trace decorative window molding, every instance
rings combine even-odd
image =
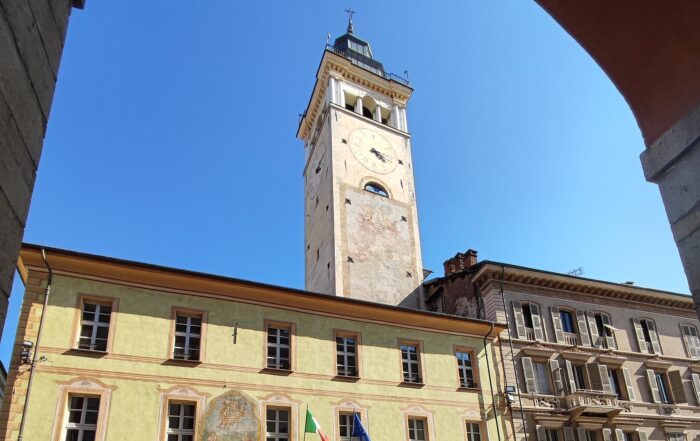
[[[193,309],[173,306],[171,310],[170,336],[168,350],[167,359],[186,362],[204,362],[206,354],[207,311]],[[187,322],[177,323],[178,316],[200,319],[198,335],[196,322],[189,320]]]
[[[542,309],[540,305],[534,302],[528,301],[513,301],[512,306],[515,323],[515,333],[518,339],[537,341],[546,341],[546,336],[543,318],[541,313]]]
[[[267,408],[280,409],[289,409],[289,441],[297,441],[300,428],[299,412],[301,401],[292,399],[290,396],[280,393],[274,393],[258,398],[259,413],[262,421],[263,431],[266,430]]]
[[[404,423],[404,436],[405,440],[410,441],[409,432],[409,419],[419,419],[424,421],[425,425],[425,441],[432,441],[436,440],[434,431],[433,414],[434,413],[419,405],[414,405],[400,410],[401,411]]]
[[[110,297],[85,294],[79,294],[76,301],[73,330],[71,337],[70,347],[74,349],[95,352],[111,353],[113,346],[114,336],[116,325],[119,299],[115,297]],[[107,328],[106,343],[105,345],[102,340],[104,337],[104,328]],[[105,314],[105,307],[109,307],[109,315]],[[104,350],[100,345],[104,344]]]
[[[333,370],[338,377],[358,378],[362,378],[362,337],[360,332],[348,331],[337,329],[333,329],[333,340],[335,347],[335,351],[334,366]],[[350,341],[346,340],[350,337],[354,342],[354,354],[350,348]],[[352,367],[352,360],[354,356],[354,374]]]
[[[52,429],[52,441],[61,441],[65,439],[69,400],[70,396],[98,397],[100,400],[99,405],[98,416],[95,429],[95,441],[104,441],[106,438],[106,427],[109,415],[111,396],[112,392],[117,389],[117,386],[108,385],[98,380],[87,377],[79,377],[63,382],[58,382],[58,397],[56,406],[55,417]]]
[[[700,334],[696,325],[689,323],[679,323],[679,325],[687,354],[689,358],[700,358]]]
[[[207,398],[211,395],[199,391],[189,386],[181,385],[176,385],[169,388],[160,390],[160,409],[159,414],[158,441],[165,441],[167,438],[167,433],[169,409],[169,405],[171,402],[191,404],[195,404],[195,426],[194,439],[198,439],[201,435],[200,430],[200,423],[203,419]]]
[[[647,318],[639,318],[636,317],[632,318],[633,326],[638,345],[639,352],[661,355],[662,352],[656,326],[654,320]]]
[[[296,358],[295,354],[296,346],[296,324],[291,322],[284,322],[265,319],[264,324],[265,335],[263,343],[263,363],[264,369],[275,371],[291,372],[296,370]],[[285,333],[279,331],[287,331],[288,333],[285,339]],[[285,362],[285,351],[288,359]]]
[[[486,419],[479,410],[467,410],[462,415],[463,422],[462,427],[464,436],[463,439],[467,441],[475,441],[488,440],[487,434],[483,423]],[[473,424],[477,426],[479,436],[475,436]]]
[[[342,400],[332,404],[333,418],[333,431],[335,434],[335,439],[342,441],[350,438],[341,435],[340,425],[341,421],[341,415],[351,415],[354,413],[358,413],[365,429],[370,433],[369,421],[367,415],[369,407],[363,405],[358,402],[350,400]],[[353,438],[354,441],[357,438]]]

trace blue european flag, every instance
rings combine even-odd
[[[352,435],[353,437],[357,437],[359,441],[372,441],[362,425],[360,418],[358,413],[354,413],[354,421]]]

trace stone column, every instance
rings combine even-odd
[[[362,99],[363,98],[358,96],[357,99],[355,106],[354,111],[359,114],[362,115],[363,111],[362,112],[363,106]]]
[[[0,52],[2,59],[0,66],[0,334],[4,323],[16,264],[22,239],[52,101],[70,14],[73,7],[83,8],[84,0],[58,0],[28,1],[0,1]]]
[[[700,318],[700,110],[700,106],[697,106],[662,135],[641,154],[641,160],[646,179],[651,182],[658,184],[674,237],[695,303],[697,313]]]
[[[374,120],[381,123],[382,118],[381,117],[381,107],[378,105],[376,105],[374,115]]]

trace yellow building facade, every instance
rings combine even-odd
[[[17,440],[25,403],[33,353],[22,362],[23,341],[36,343],[42,313],[44,320],[35,366],[23,438],[29,440],[251,440],[302,441],[307,406],[331,440],[348,440],[352,413],[358,413],[366,430],[374,441],[497,439],[505,433],[502,419],[493,407],[498,379],[493,361],[499,358],[494,338],[506,328],[499,324],[348,299],[48,248],[46,266],[38,246],[24,245],[19,263],[26,289],[0,422],[4,440]],[[45,312],[42,305],[50,278],[50,292]]]

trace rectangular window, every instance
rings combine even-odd
[[[534,327],[533,325],[531,307],[530,309],[530,304],[526,303],[525,303],[523,304],[522,305],[522,309],[524,321],[524,323],[526,327],[531,329]]]
[[[546,435],[547,441],[559,441],[558,431],[555,429],[546,429]]]
[[[336,357],[337,375],[341,376],[356,377],[358,376],[357,348],[357,336],[353,335],[336,335]]]
[[[472,365],[472,361],[473,355],[471,352],[458,350],[455,354],[457,361],[458,370],[460,383],[460,387],[467,388],[473,388],[477,387],[475,382],[473,369]]]
[[[338,419],[339,425],[339,433],[340,441],[356,441],[359,439],[352,436],[354,425],[354,415],[349,412],[341,412]]]
[[[619,374],[617,369],[608,368],[608,377],[611,389],[613,393],[615,393],[620,400],[624,400],[620,383],[619,378]]]
[[[582,365],[574,365],[572,367],[574,375],[574,380],[577,390],[583,390],[587,389],[585,380],[584,369]]]
[[[575,328],[573,315],[570,311],[564,310],[560,310],[560,316],[562,324],[562,328],[563,332],[570,333],[576,333],[576,328]]]
[[[78,344],[79,349],[81,349],[106,352],[109,334],[109,329],[112,310],[112,304],[104,304],[91,301],[85,301],[82,306],[80,334]]]
[[[291,351],[291,329],[282,327],[277,325],[269,325],[267,328],[267,368],[274,369],[287,370],[291,369],[290,357]]]
[[[176,312],[175,321],[175,330],[174,339],[173,358],[177,360],[191,360],[196,361],[200,360],[200,351],[202,324],[202,315],[192,315]]]
[[[167,441],[193,441],[195,432],[195,415],[196,405],[192,403],[180,402],[170,402],[168,405],[168,424],[166,434]]]
[[[583,431],[585,438],[584,440],[579,440],[582,441],[598,441],[598,439],[596,435],[596,432],[590,430],[580,429],[578,431],[583,430]]]
[[[533,362],[533,367],[535,375],[536,388],[538,393],[546,395],[552,395],[552,390],[550,384],[547,364],[538,362]]]
[[[660,398],[662,403],[671,403],[670,394],[669,394],[665,379],[665,374],[656,372],[655,375],[656,382],[659,392]]]
[[[96,436],[98,418],[99,414],[100,398],[93,396],[70,395],[68,402],[68,420],[66,424],[66,432],[65,441],[94,441]]]
[[[467,422],[466,427],[467,441],[481,441],[480,428],[479,423]]]
[[[426,433],[426,423],[425,419],[421,418],[408,418],[409,441],[425,441],[428,439]]]
[[[696,358],[700,357],[700,338],[696,327],[691,325],[682,325],[681,327],[684,341],[686,346],[687,353],[690,358]]]
[[[416,344],[403,343],[400,347],[401,351],[403,374],[403,381],[411,383],[422,383],[420,367],[420,357],[418,345]]]
[[[266,410],[266,441],[289,441],[290,437],[290,412],[289,408],[278,408],[268,407]]]

